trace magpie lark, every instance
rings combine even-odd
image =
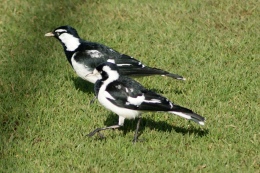
[[[97,80],[94,87],[95,93],[100,103],[106,108],[117,114],[119,117],[119,121],[117,125],[110,126],[102,128],[98,128],[87,135],[92,136],[96,133],[108,129],[115,129],[120,127],[124,125],[124,119],[130,119],[139,118],[136,129],[134,137],[133,142],[136,142],[138,138],[138,131],[141,119],[140,115],[143,112],[153,112],[158,111],[171,113],[190,120],[194,121],[200,125],[204,125],[205,118],[195,113],[191,110],[180,106],[175,104],[164,97],[158,94],[143,87],[141,84],[130,78],[120,75],[118,68],[115,64],[108,62],[99,65],[93,72],[94,74],[97,73],[101,74],[101,79]]]
[[[69,26],[62,26],[57,28],[52,32],[46,33],[45,36],[57,38],[63,46],[67,59],[79,77],[92,83],[94,83],[101,77],[99,76],[91,75],[95,67],[104,62],[111,62],[117,64],[119,70],[122,75],[142,76],[157,75],[167,76],[172,78],[182,80],[186,80],[182,76],[175,74],[170,73],[166,71],[160,69],[148,67],[144,65],[139,61],[127,55],[122,54],[111,48],[101,44],[93,42],[86,41],[80,38],[76,30]]]

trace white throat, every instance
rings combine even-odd
[[[59,38],[61,41],[61,42],[65,44],[67,52],[68,51],[75,51],[78,47],[80,44],[79,38],[77,38],[73,36],[72,35],[67,33],[64,33],[60,35]]]
[[[118,79],[119,77],[119,73],[117,71],[113,70],[111,70],[111,68],[107,66],[104,66],[103,69],[106,73],[107,71],[108,77],[109,78],[104,81],[104,85],[107,85],[112,82]]]

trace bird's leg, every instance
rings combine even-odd
[[[93,104],[95,100],[96,98],[97,100],[97,96],[95,96],[92,100],[91,98],[90,104]]]
[[[116,129],[122,126],[118,125],[112,125],[114,126],[110,126],[102,128],[98,128],[88,134],[87,136],[91,137],[97,133],[99,133],[100,136],[104,138],[105,137],[101,134],[99,132],[103,130],[112,129]]]
[[[137,142],[138,140],[138,133],[140,125],[140,123],[142,119],[141,116],[138,120],[137,125],[134,136],[133,143]]]

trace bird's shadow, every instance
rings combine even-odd
[[[189,134],[193,134],[199,137],[201,137],[206,136],[209,132],[209,130],[207,129],[202,128],[198,127],[192,125],[187,128],[180,127],[174,126],[164,121],[156,121],[150,118],[142,118],[142,119],[139,130],[139,136],[142,134],[145,129],[146,128],[155,129],[159,131],[167,132],[171,132],[174,131],[183,135]],[[123,131],[124,135],[130,132],[135,131],[138,119],[134,119],[136,120],[125,120],[124,126],[119,129]],[[105,126],[109,126],[113,125],[118,124],[118,116],[112,113],[110,113],[104,123]]]
[[[161,95],[166,94],[170,92],[176,94],[174,95],[179,95],[185,93],[185,91],[184,90],[176,89],[170,91],[168,90],[163,90],[155,88],[149,88],[149,90],[150,90]]]
[[[81,92],[88,93],[93,93],[94,95],[94,84],[90,83],[91,82],[86,81],[79,77],[70,77],[70,80],[72,80],[74,84],[76,90],[83,91]]]

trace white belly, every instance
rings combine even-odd
[[[75,61],[74,56],[73,56],[71,60],[73,68],[79,77],[92,83],[94,83],[99,79],[102,77],[98,74],[99,75],[94,75],[92,74],[93,70],[92,69],[88,67],[83,64],[81,64]]]
[[[110,102],[105,96],[105,94],[104,87],[102,86],[99,91],[98,98],[99,102],[106,108],[109,110],[110,110],[115,113],[119,116],[127,119],[133,119],[139,116],[142,113],[139,111],[133,110],[120,107],[117,106]]]

